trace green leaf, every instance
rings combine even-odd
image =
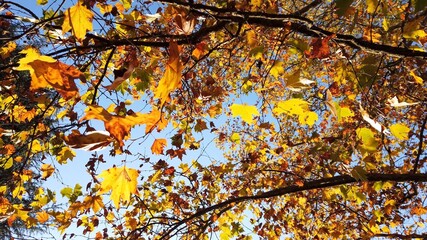
[[[391,126],[390,127],[390,131],[394,136],[400,140],[408,140],[408,134],[410,130],[409,127],[408,127],[404,124],[403,124],[398,123]]]
[[[368,173],[360,166],[356,166],[352,169],[351,173],[351,176],[357,180],[358,181],[366,181],[367,179],[366,174]]]
[[[427,1],[425,0],[414,0],[414,7],[416,12],[423,10],[427,7]]]
[[[348,9],[353,2],[355,0],[336,0],[335,3],[336,8],[336,12],[339,16],[343,16],[347,14],[346,13]]]

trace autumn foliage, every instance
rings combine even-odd
[[[2,170],[10,172],[6,181],[0,181],[0,220],[11,226],[16,221],[22,221],[28,229],[44,225],[62,235],[72,228],[78,228],[79,234],[99,239],[212,239],[286,239],[426,238],[427,210],[426,126],[427,122],[427,2],[422,0],[340,0],[282,1],[260,0],[243,1],[178,0],[144,1],[130,0],[77,0],[73,1],[33,0],[28,2],[2,1],[0,7],[0,70],[0,161]],[[85,166],[87,181],[76,180],[75,185],[54,189],[43,186],[36,188],[29,204],[23,204],[29,194],[28,183],[53,181],[63,174],[58,167],[72,162]],[[23,74],[31,80],[26,84],[18,79]],[[89,152],[92,156],[82,160],[83,151]],[[29,44],[29,40],[42,42],[43,46]],[[67,204],[57,206],[60,197]],[[44,11],[32,10],[36,4]],[[31,165],[35,158],[42,160]]]

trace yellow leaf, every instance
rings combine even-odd
[[[280,101],[277,105],[273,110],[274,113],[278,114],[285,113],[290,115],[294,114],[298,115],[303,113],[308,110],[308,106],[309,106],[308,102],[298,98],[288,100],[284,101]]]
[[[338,106],[337,109],[337,114],[338,122],[344,121],[343,120],[343,118],[346,118],[354,116],[354,114],[352,110],[347,107],[342,107]]]
[[[403,36],[404,38],[416,41],[418,41],[418,39],[427,36],[427,33],[421,28],[420,23],[421,19],[416,19],[406,24],[405,25],[403,31]]]
[[[240,142],[240,135],[238,133],[234,132],[230,137],[230,140],[235,143],[239,144]]]
[[[257,46],[258,44],[258,43],[255,31],[254,30],[250,30],[246,32],[246,39],[248,44],[250,48],[253,48]]]
[[[410,75],[414,78],[415,82],[422,85],[423,83],[423,79],[415,74],[414,71],[410,71]]]
[[[31,82],[30,90],[36,90],[49,87],[52,87],[56,90],[67,100],[79,95],[77,86],[73,80],[83,75],[78,69],[58,61],[48,56],[41,56],[36,49],[30,47],[27,49],[20,52],[27,55],[19,60],[19,65],[15,70],[23,71],[30,70]]]
[[[231,112],[233,117],[241,117],[243,121],[249,124],[253,124],[254,120],[253,119],[253,115],[258,116],[259,116],[259,114],[258,110],[255,106],[243,104],[232,104],[230,107]]]
[[[5,59],[9,57],[12,52],[16,49],[16,43],[11,41],[8,41],[5,46],[1,47],[0,50],[0,58]]]
[[[270,70],[270,74],[273,76],[277,79],[280,75],[284,73],[284,72],[283,62],[281,61],[276,61],[273,66],[272,66]]]
[[[251,0],[251,5],[257,7],[261,7],[262,3],[262,0]]]
[[[52,165],[48,164],[43,164],[41,168],[42,174],[42,179],[46,179],[52,175],[55,170],[55,169]]]
[[[179,56],[180,50],[178,44],[174,42],[171,42],[169,48],[170,57],[167,64],[165,73],[161,80],[160,80],[156,90],[155,91],[155,98],[159,98],[161,100],[161,104],[165,103],[169,98],[169,94],[181,86],[181,73],[184,67],[180,61]]]
[[[64,13],[64,21],[62,26],[62,30],[64,33],[72,30],[72,34],[75,36],[77,40],[81,42],[85,37],[87,30],[91,31],[93,30],[92,21],[94,14],[88,9],[82,5],[81,1],[78,1],[76,5],[68,9]]]
[[[104,179],[101,184],[101,188],[98,194],[102,194],[111,191],[111,198],[117,210],[120,206],[120,201],[128,203],[130,199],[131,194],[138,194],[137,187],[137,181],[139,173],[136,169],[128,168],[124,166],[122,167],[114,167],[103,171],[99,176]]]
[[[374,137],[374,133],[368,128],[358,128],[356,131],[356,133],[358,137],[362,142],[361,148],[366,151],[369,152],[375,152],[378,145],[378,143]]]
[[[84,200],[83,199],[83,203],[87,209],[92,208],[95,214],[96,213],[101,209],[104,208],[104,204],[101,196],[86,196]]]
[[[302,124],[306,124],[310,126],[314,126],[312,125],[318,120],[318,116],[315,112],[309,111],[308,112],[304,112],[304,113],[299,115],[299,122]]]
[[[296,115],[297,115],[300,123],[302,124],[306,124],[310,126],[311,126],[317,121],[318,117],[318,115],[314,112],[309,110],[309,103],[304,100],[297,98],[296,98],[284,101],[280,101],[277,105],[272,111],[276,114],[280,114],[284,113],[291,116]]]
[[[398,123],[390,126],[390,130],[393,135],[400,140],[408,140],[408,134],[410,130],[405,124],[402,124]]]
[[[66,164],[68,159],[71,160],[76,156],[76,153],[72,150],[67,147],[63,147],[60,152],[56,155],[57,159],[57,161],[61,164]]]
[[[162,139],[164,138],[160,139],[155,139],[155,140],[152,145],[151,148],[152,153],[155,154],[163,154],[163,150],[164,148],[167,144],[167,143],[166,139]]]
[[[125,9],[126,10],[130,9],[132,4],[132,0],[120,0],[121,3],[122,1],[123,6]]]
[[[378,0],[366,0],[367,6],[367,11],[369,14],[373,14],[375,12],[378,5]]]
[[[37,4],[40,5],[44,5],[48,3],[48,0],[37,0]]]

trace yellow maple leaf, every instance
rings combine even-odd
[[[410,130],[405,124],[395,123],[397,124],[394,124],[389,127],[390,131],[394,136],[400,140],[408,140],[408,134]]]
[[[129,202],[131,194],[138,194],[137,187],[137,181],[139,173],[136,169],[128,168],[124,166],[122,167],[114,167],[103,171],[99,176],[104,179],[101,184],[101,188],[98,194],[102,194],[111,191],[111,198],[117,210],[120,206],[120,200],[123,202]]]
[[[163,154],[163,150],[164,148],[167,144],[167,143],[166,139],[162,139],[164,138],[160,139],[155,139],[155,140],[152,145],[151,148],[152,153],[155,154]]]
[[[83,204],[87,209],[92,208],[95,214],[96,213],[101,209],[104,208],[104,204],[102,198],[102,196],[86,196],[84,200],[83,199]]]
[[[81,42],[85,37],[87,30],[92,32],[93,28],[92,21],[94,14],[81,3],[79,0],[76,5],[68,9],[64,13],[64,21],[62,26],[62,30],[64,33],[72,30],[72,34],[76,37],[77,40]]]
[[[232,104],[230,107],[231,112],[233,117],[241,117],[243,121],[249,124],[253,124],[254,120],[253,119],[253,115],[258,116],[260,115],[256,106],[249,105],[243,104]]]
[[[367,12],[371,14],[372,14],[376,11],[378,4],[378,0],[366,0],[367,8]]]
[[[157,110],[153,110],[152,112],[144,114],[140,113],[134,113],[130,115],[124,116],[120,116],[111,114],[102,107],[100,106],[90,106],[85,110],[86,114],[81,120],[85,120],[96,119],[100,120],[104,122],[105,129],[118,141],[120,147],[124,146],[123,140],[127,139],[130,133],[130,129],[134,126],[140,124],[146,124],[146,133],[151,131],[156,125],[158,130],[165,128],[167,124],[167,122],[163,117],[161,113]]]
[[[170,93],[181,86],[181,73],[184,67],[180,61],[179,56],[180,50],[178,44],[174,42],[170,42],[169,51],[170,56],[167,64],[166,69],[164,76],[160,80],[156,90],[155,91],[155,98],[161,99],[161,104],[168,101]]]
[[[374,133],[368,128],[358,128],[356,131],[357,137],[362,141],[361,150],[365,151],[366,152],[375,152],[377,148],[378,144],[374,136]]]
[[[284,113],[291,116],[295,115],[298,116],[298,119],[301,124],[306,124],[310,126],[311,126],[318,120],[318,116],[316,112],[310,111],[309,107],[309,103],[307,101],[297,98],[293,98],[295,99],[291,99],[284,101],[280,101],[277,105],[272,111],[276,114],[280,114]]]
[[[41,168],[42,174],[42,179],[46,179],[52,175],[55,170],[55,169],[52,165],[48,164],[43,164]]]
[[[30,47],[20,52],[27,55],[19,60],[19,65],[15,70],[22,71],[30,71],[31,79],[31,83],[30,90],[32,91],[48,87],[52,87],[56,90],[67,100],[79,95],[78,89],[73,79],[79,78],[83,74],[78,69],[58,61],[48,56],[43,56],[34,48]]]

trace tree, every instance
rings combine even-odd
[[[38,204],[34,203],[40,199],[33,198],[42,192],[42,183],[40,167],[42,160],[42,154],[36,152],[29,148],[28,140],[25,136],[30,134],[29,138],[38,138],[42,141],[52,135],[46,132],[34,131],[35,125],[53,127],[55,120],[49,115],[37,113],[39,103],[28,91],[31,81],[29,74],[21,71],[14,71],[10,66],[19,61],[20,46],[13,42],[6,40],[12,38],[22,30],[20,25],[10,19],[0,18],[1,32],[5,39],[0,40],[2,51],[0,67],[2,70],[0,74],[2,81],[0,89],[1,97],[0,127],[1,131],[0,145],[2,149],[0,153],[1,166],[0,171],[0,183],[1,187],[0,200],[2,204],[0,227],[0,239],[32,239],[31,235],[43,232],[46,228],[43,221],[35,222],[30,219],[38,216],[28,212]],[[41,46],[41,44],[30,40],[35,46]],[[56,93],[45,91],[46,96]],[[31,176],[32,179],[25,179],[25,176]]]
[[[23,41],[25,37],[47,39],[48,45],[40,49],[28,45],[17,64],[8,67],[31,74],[30,92],[40,100],[38,114],[54,116],[61,122],[56,127],[47,129],[40,118],[19,118],[21,122],[32,123],[32,129],[23,131],[23,140],[32,150],[53,156],[62,165],[75,156],[74,148],[95,151],[85,165],[93,180],[86,187],[66,188],[60,192],[70,200],[66,210],[46,208],[44,203],[38,205],[28,225],[49,220],[61,232],[74,222],[86,233],[95,232],[97,239],[112,237],[126,239],[167,239],[173,237],[189,239],[221,238],[251,239],[254,234],[268,240],[283,237],[307,239],[388,237],[393,238],[427,237],[423,229],[427,217],[425,132],[426,124],[426,45],[427,2],[420,0],[402,1],[392,0],[276,1],[264,0],[220,1],[166,0],[156,1],[124,0],[118,1],[98,0],[64,1],[56,7],[47,0],[36,3],[46,6],[41,17],[26,7],[11,1],[2,1],[2,17],[20,22],[27,28],[6,41],[10,44]],[[107,163],[97,151],[108,147],[112,156],[126,156],[122,162]],[[44,179],[49,178],[56,168],[45,162],[41,167]],[[22,184],[31,179],[24,171],[18,171]],[[10,222],[24,217],[15,211],[8,218]],[[53,134],[51,139],[39,139],[46,131]],[[99,221],[104,221],[108,228],[99,231]],[[137,143],[150,150],[152,154],[141,148],[132,148]],[[53,89],[56,94],[48,97],[45,89]],[[48,197],[47,193],[40,193],[36,198]],[[14,153],[5,151],[4,159]],[[2,209],[9,207],[8,203],[2,203]],[[103,122],[104,128],[93,124]],[[6,44],[1,51],[9,52]],[[2,95],[2,105],[8,97]],[[7,94],[15,94],[15,87]]]

